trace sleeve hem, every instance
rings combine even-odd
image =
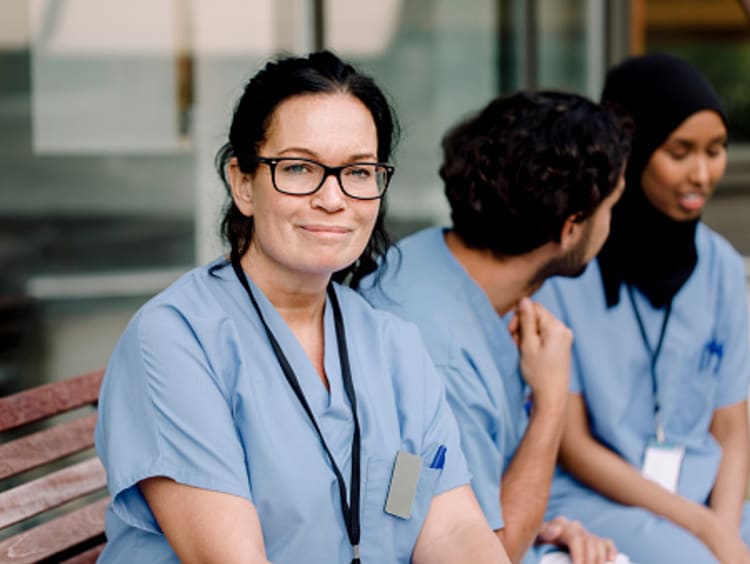
[[[203,474],[199,474],[171,468],[155,466],[146,470],[136,471],[129,477],[120,481],[116,484],[111,484],[109,488],[112,495],[111,507],[115,514],[123,521],[129,525],[147,532],[161,534],[160,530],[154,528],[153,523],[147,521],[130,510],[122,499],[122,494],[129,489],[137,486],[140,481],[150,478],[161,476],[172,479],[176,482],[187,486],[234,495],[253,503],[253,499],[247,484],[241,484],[214,479]],[[151,511],[144,499],[149,512]]]
[[[715,409],[719,409],[731,406],[739,403],[748,399],[749,394],[747,393],[741,394],[739,393],[735,395],[728,395],[719,399],[716,403]]]

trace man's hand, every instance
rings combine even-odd
[[[570,369],[570,360],[573,332],[541,305],[533,302],[524,297],[519,303],[516,315],[509,324],[509,330],[519,349],[521,373],[532,391],[536,407],[564,407],[567,398]]]
[[[587,531],[579,522],[569,520],[564,517],[558,517],[553,520],[542,524],[537,540],[541,543],[551,543],[567,549],[573,564],[604,564],[608,562],[614,562],[617,556],[617,549],[611,540],[601,538]]]

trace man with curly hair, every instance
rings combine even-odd
[[[513,562],[569,561],[564,551],[574,563],[602,563],[618,557],[613,543],[586,532],[579,524],[561,517],[543,524],[562,431],[568,393],[572,333],[540,305],[528,299],[552,275],[578,276],[603,245],[609,230],[610,212],[624,189],[623,170],[629,151],[629,132],[626,124],[610,111],[580,96],[555,92],[519,93],[494,99],[478,113],[454,127],[443,139],[443,162],[440,172],[451,209],[452,228],[429,228],[406,238],[390,251],[382,270],[364,281],[360,290],[374,306],[392,311],[418,324],[432,357],[447,384],[448,399],[461,428],[461,444],[473,475],[472,486],[488,521],[501,540]]]

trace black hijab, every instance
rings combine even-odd
[[[637,287],[657,309],[666,306],[691,275],[697,262],[695,232],[698,220],[675,221],[651,206],[642,189],[641,179],[653,153],[690,115],[703,110],[714,110],[726,124],[726,118],[717,96],[708,82],[692,65],[680,58],[666,54],[652,54],[628,59],[608,72],[601,102],[617,106],[633,119],[635,130],[631,156],[627,164],[625,193],[613,210],[610,235],[598,257],[608,308],[619,303],[620,285],[624,283]]]

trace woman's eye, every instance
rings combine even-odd
[[[372,173],[369,168],[363,167],[353,167],[348,169],[347,170],[347,175],[359,180],[364,180],[369,179]]]
[[[680,149],[672,149],[667,151],[671,158],[675,160],[682,160],[687,157],[688,153],[688,151]]]
[[[709,147],[706,151],[709,157],[715,158],[721,156],[725,151],[725,144],[716,145]]]
[[[302,174],[309,173],[311,167],[307,163],[303,163],[287,163],[282,166],[282,172],[286,174]]]

